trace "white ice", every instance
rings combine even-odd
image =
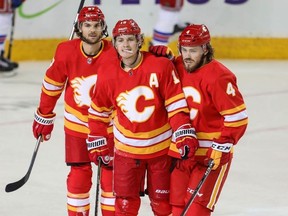
[[[236,148],[233,164],[227,181],[215,210],[214,216],[288,216],[288,150],[288,61],[257,60],[222,60],[222,62],[238,76],[238,85],[244,96],[248,110],[249,118],[249,126],[247,132],[238,144]],[[28,168],[36,141],[32,134],[33,114],[38,104],[42,79],[49,62],[20,62],[20,66],[17,70],[17,75],[13,77],[0,76],[0,188],[0,216],[17,216],[21,215],[28,216],[62,216],[66,215],[66,177],[68,170],[64,162],[63,104],[63,100],[59,101],[56,109],[57,117],[51,141],[41,144],[30,178],[26,184],[18,190],[7,194],[4,189],[7,184],[18,180],[23,177]],[[148,216],[152,215],[147,197],[142,199],[140,216]],[[94,185],[91,191],[91,211],[90,215],[94,215],[95,187]],[[94,166],[94,174],[98,169]]]

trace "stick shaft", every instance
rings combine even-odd
[[[181,216],[185,216],[188,210],[192,204],[197,195],[200,190],[202,186],[206,180],[212,169],[214,165],[214,161],[212,160],[210,160],[208,164],[208,167],[203,176],[198,184],[196,188],[193,192],[191,197],[190,198],[183,211],[181,214]]]
[[[101,172],[101,166],[102,162],[100,158],[99,160],[97,174],[96,184],[96,188],[95,203],[95,212],[94,212],[95,214],[93,215],[97,216],[98,214],[99,197],[100,186]]]
[[[79,6],[75,19],[73,23],[73,25],[70,35],[69,40],[72,40],[74,36],[75,30],[75,26],[78,20],[78,17],[81,10],[82,9],[85,2],[85,0],[81,0],[80,4],[79,5]]]
[[[10,61],[11,58],[13,45],[14,37],[15,21],[15,18],[16,14],[15,10],[13,10],[12,17],[12,22],[10,35],[9,42],[7,57],[7,59],[9,59]]]

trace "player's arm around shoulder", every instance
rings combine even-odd
[[[178,79],[176,68],[175,67],[173,61],[172,61],[165,57],[159,56],[155,56],[154,54],[150,53],[148,54],[149,58],[149,63],[146,64],[149,65],[153,65],[153,67],[158,73],[160,77],[165,79],[167,76],[171,76],[168,74],[172,74],[173,76],[173,78],[177,78],[175,81],[174,79],[175,83],[176,84],[180,82]]]

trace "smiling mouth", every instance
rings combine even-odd
[[[129,50],[122,50],[125,52],[129,53],[133,53],[133,51]]]

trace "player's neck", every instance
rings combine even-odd
[[[121,61],[121,65],[123,69],[127,72],[134,68],[141,60],[142,54],[141,52],[138,52],[137,55],[134,56],[130,58],[122,59]]]
[[[82,49],[84,53],[88,56],[94,56],[98,54],[101,49],[102,45],[102,41],[99,42],[93,45],[88,44],[84,43],[82,45]]]

